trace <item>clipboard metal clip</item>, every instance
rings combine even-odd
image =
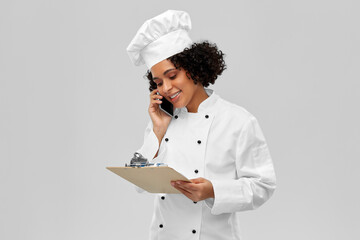
[[[130,164],[125,164],[125,167],[140,167],[157,166],[167,166],[166,164],[162,163],[149,163],[149,161],[139,153],[135,152],[133,157],[130,162]]]

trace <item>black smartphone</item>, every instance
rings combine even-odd
[[[161,99],[160,99],[162,102],[159,106],[162,111],[163,111],[170,116],[173,117],[173,104],[170,102],[164,97]]]

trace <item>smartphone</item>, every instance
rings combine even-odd
[[[170,116],[173,117],[173,104],[170,102],[164,97],[161,99],[160,99],[162,102],[159,106],[162,111],[163,111]],[[156,94],[160,95],[159,93]]]

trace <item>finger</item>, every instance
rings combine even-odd
[[[176,183],[175,185],[191,193],[196,192],[198,189],[195,187],[197,186],[191,185],[193,183],[181,183],[183,184]]]
[[[153,106],[156,106],[162,103],[162,101],[160,100],[151,100],[150,104]]]
[[[186,191],[193,192],[198,190],[197,186],[195,185],[197,184],[182,181],[178,181],[175,183],[177,183],[176,185],[186,190]]]
[[[153,90],[150,94],[150,97],[159,96],[161,96],[158,90],[159,89],[157,89]]]
[[[153,95],[150,99],[150,103],[153,104],[157,103],[155,104],[161,104],[162,102],[162,100],[161,100],[163,97],[159,95],[155,95],[154,97]]]
[[[196,184],[197,183],[201,183],[205,182],[205,179],[203,178],[197,178],[189,180],[191,181],[191,182]]]
[[[153,90],[152,92],[150,92],[149,96],[151,100],[153,97],[153,96],[157,95],[157,89]]]
[[[175,188],[183,193],[186,193],[191,195],[192,193],[181,187],[182,186],[175,185],[174,188]]]
[[[185,191],[190,194],[190,192],[185,189],[181,187],[182,186],[178,184],[177,181],[171,181],[171,185],[175,188],[179,190],[180,189],[184,191]]]
[[[183,194],[188,198],[193,201],[195,201],[193,199],[193,195],[192,194],[185,191],[180,190],[178,190],[182,192],[182,194]]]
[[[191,190],[184,187],[184,186],[177,184],[175,184],[175,187],[178,189],[182,189],[182,190],[187,192],[190,193],[191,193]]]
[[[156,95],[152,95],[151,94],[150,99],[161,99],[164,97],[162,95],[154,94]]]
[[[159,89],[154,89],[154,90],[150,92],[150,96],[156,94],[157,94],[158,90]]]
[[[162,96],[158,95],[154,96],[151,96],[150,99],[150,103],[162,103]]]
[[[190,199],[192,199],[192,194],[189,192],[175,185],[173,187],[179,191],[183,194]]]
[[[177,180],[173,182],[176,182],[174,183],[181,184],[190,183],[192,182],[181,180]],[[191,180],[190,179],[190,181],[191,181]]]

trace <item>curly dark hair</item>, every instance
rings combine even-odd
[[[168,59],[173,63],[176,68],[182,68],[186,71],[188,78],[190,73],[190,75],[196,85],[199,81],[204,87],[209,87],[209,84],[214,84],[217,77],[221,75],[224,70],[226,69],[226,65],[224,59],[225,54],[220,50],[217,47],[215,43],[210,43],[207,41],[197,43],[193,43],[189,48],[186,48],[181,52],[166,59]],[[145,75],[149,81],[149,90],[151,91],[155,90],[157,86],[152,77],[151,71],[148,69]]]

